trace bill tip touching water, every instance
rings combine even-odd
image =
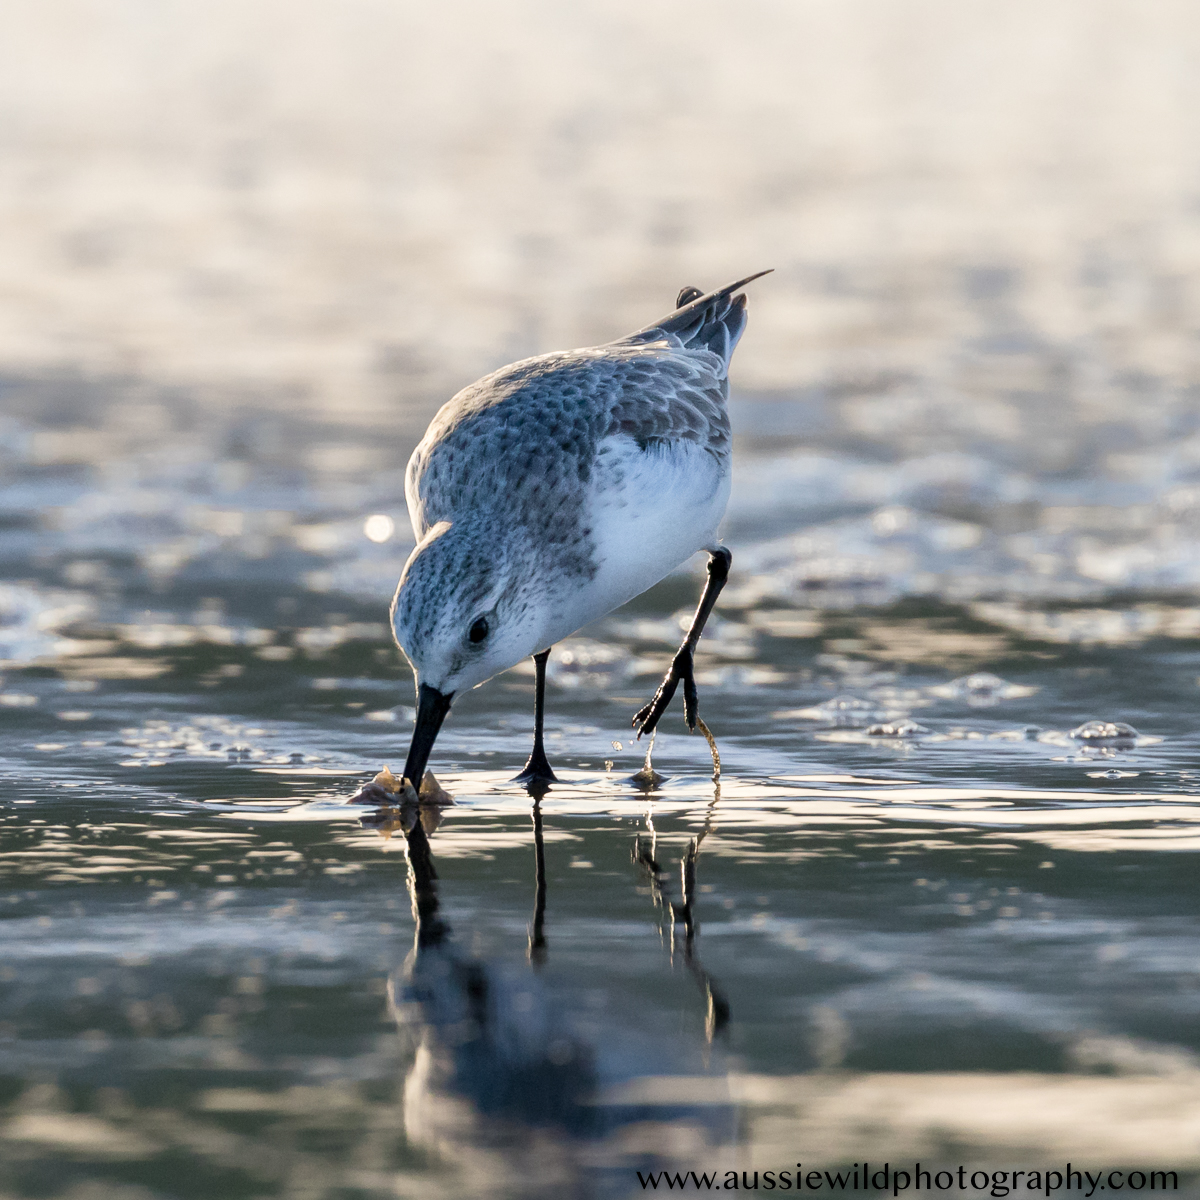
[[[415,671],[417,690],[416,723],[403,772],[404,782],[423,779],[432,749],[455,696],[532,656],[536,671],[534,746],[519,782],[536,791],[557,781],[542,744],[546,661],[552,645],[647,590],[701,549],[710,554],[705,586],[692,622],[654,697],[633,716],[638,735],[653,734],[682,682],[686,725],[704,733],[720,771],[715,742],[699,716],[693,662],[696,645],[728,576],[732,555],[716,536],[730,493],[732,445],[727,403],[729,365],[747,322],[745,285],[770,272],[762,271],[707,294],[688,286],[679,293],[674,310],[652,324],[605,345],[538,356],[509,365],[465,388],[438,411],[407,466],[405,495],[417,543],[402,572],[391,610],[392,632]]]

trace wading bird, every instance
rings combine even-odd
[[[632,719],[639,735],[652,733],[682,682],[686,724],[695,730],[698,715],[693,652],[728,574],[732,556],[716,539],[731,482],[731,434],[727,410],[729,361],[746,325],[746,297],[737,291],[767,271],[706,294],[691,286],[680,292],[675,310],[655,323],[606,345],[539,356],[504,367],[462,390],[437,413],[407,466],[406,498],[417,544],[403,571],[390,613],[396,640],[415,670],[418,716],[403,775],[419,787],[434,743],[454,697],[532,655],[536,669],[534,749],[518,781],[532,787],[556,782],[543,747],[545,670],[552,645],[643,592],[702,548],[709,553],[706,584],[689,630],[654,697]]]

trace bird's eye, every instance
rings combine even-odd
[[[488,636],[489,630],[489,626],[486,618],[480,616],[472,625],[469,631],[469,639],[472,644],[479,644]]]

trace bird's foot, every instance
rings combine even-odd
[[[540,745],[535,745],[530,757],[521,773],[512,780],[512,782],[522,784],[532,793],[536,790],[543,794],[551,785],[559,782],[550,765],[543,749]]]
[[[632,723],[637,730],[637,737],[654,732],[658,723],[672,700],[680,682],[684,684],[684,718],[689,730],[695,731],[698,715],[698,704],[694,674],[692,646],[685,643],[676,654],[669,669],[652,700],[635,714]]]

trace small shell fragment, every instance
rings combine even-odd
[[[442,788],[431,770],[427,770],[422,780],[419,795],[419,799],[422,804],[450,805],[454,803],[452,796]]]
[[[390,767],[385,765],[383,769],[373,778],[372,783],[395,795],[399,795],[402,790],[401,781],[390,771]]]

